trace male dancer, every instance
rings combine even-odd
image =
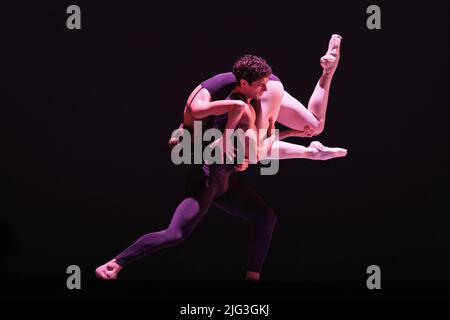
[[[177,244],[187,237],[205,214],[212,203],[225,211],[247,219],[251,226],[251,233],[248,251],[248,266],[246,278],[250,280],[258,280],[262,265],[269,248],[272,233],[276,220],[275,214],[254,191],[231,176],[234,170],[233,165],[214,165],[193,166],[188,179],[186,197],[177,208],[168,229],[147,234],[138,239],[135,243],[121,253],[115,258],[96,269],[97,277],[104,279],[116,279],[119,272],[125,265],[139,258],[163,248]],[[236,63],[233,71],[239,82],[235,88],[234,93],[242,95],[251,100],[261,97],[269,80],[271,69],[261,58],[247,56]],[[213,81],[206,81],[202,84],[202,88],[209,88],[208,92],[217,92],[217,84]],[[308,158],[307,153],[314,149],[316,154],[320,149],[310,146],[309,150],[305,150],[303,157]],[[226,125],[223,121],[212,125],[223,130]],[[198,110],[204,111],[206,105],[200,105]],[[345,150],[337,150],[342,156]],[[231,102],[234,107],[239,103]],[[251,125],[251,121],[247,118],[247,123]],[[301,156],[299,149],[296,154]],[[221,106],[218,102],[215,106]],[[211,115],[205,112],[206,116]]]
[[[269,75],[269,81],[264,84],[258,82],[252,83],[253,90],[259,90],[257,98],[252,100],[257,114],[256,125],[259,130],[268,130],[269,136],[276,120],[291,129],[280,132],[280,141],[289,136],[310,137],[320,134],[324,128],[330,88],[332,79],[340,59],[340,48],[342,37],[337,34],[333,34],[330,39],[327,52],[320,60],[323,71],[306,108],[285,90],[280,80],[274,75]],[[194,120],[207,119],[212,115],[219,115],[227,113],[228,119],[225,129],[233,129],[241,115],[245,106],[240,100],[224,100],[236,86],[237,82],[232,72],[219,74],[207,80],[214,85],[214,92],[202,84],[196,87],[189,96],[184,112],[184,120],[180,128],[192,129]],[[300,145],[278,141],[272,146],[279,154],[279,159],[298,158],[302,156],[306,150]],[[333,156],[335,150],[314,142],[321,152],[315,154],[317,160],[326,160]],[[173,134],[168,146],[172,147],[178,143],[178,139]],[[237,170],[241,171],[245,169],[246,163],[237,166]],[[243,81],[242,86],[249,85]]]

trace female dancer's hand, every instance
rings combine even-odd
[[[171,151],[175,146],[179,144],[179,137],[183,136],[183,132],[184,128],[183,124],[181,124],[180,127],[173,131],[173,132],[170,139],[168,141],[168,146]]]
[[[248,168],[249,164],[249,160],[246,158],[245,157],[243,163],[239,164],[236,164],[235,166],[235,170],[239,172],[245,171]]]
[[[311,137],[314,135],[314,131],[308,126],[306,125],[303,131],[299,130],[289,129],[289,136],[298,137]]]

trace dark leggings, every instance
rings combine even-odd
[[[260,272],[270,246],[272,233],[276,223],[276,216],[272,210],[255,191],[233,175],[234,165],[213,165],[208,167],[194,166],[190,169],[186,186],[186,197],[178,206],[167,229],[161,231],[149,233],[142,236],[133,244],[118,255],[115,259],[119,265],[124,266],[129,263],[161,249],[178,244],[189,236],[193,230],[207,212],[211,205],[233,215],[243,218],[249,222],[251,234],[249,238],[247,271]]]

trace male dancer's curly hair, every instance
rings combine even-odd
[[[269,76],[272,72],[271,68],[263,58],[252,55],[245,55],[239,59],[233,64],[232,72],[235,76],[238,83],[242,79],[246,80],[250,84],[256,80],[264,78]]]

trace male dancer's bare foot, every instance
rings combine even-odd
[[[317,150],[318,151],[313,153],[312,158],[314,160],[328,160],[334,158],[341,157],[345,157],[347,154],[347,150],[342,148],[330,148],[325,146],[318,141],[314,141],[310,144],[309,148]]]
[[[340,35],[336,34],[333,34],[330,39],[328,49],[326,53],[320,60],[321,65],[325,74],[333,74],[335,71],[338,65],[340,57],[340,50],[341,40],[343,39]]]
[[[117,279],[118,274],[122,267],[117,263],[115,259],[112,260],[98,267],[95,272],[98,279],[99,278],[105,280],[113,280]]]

